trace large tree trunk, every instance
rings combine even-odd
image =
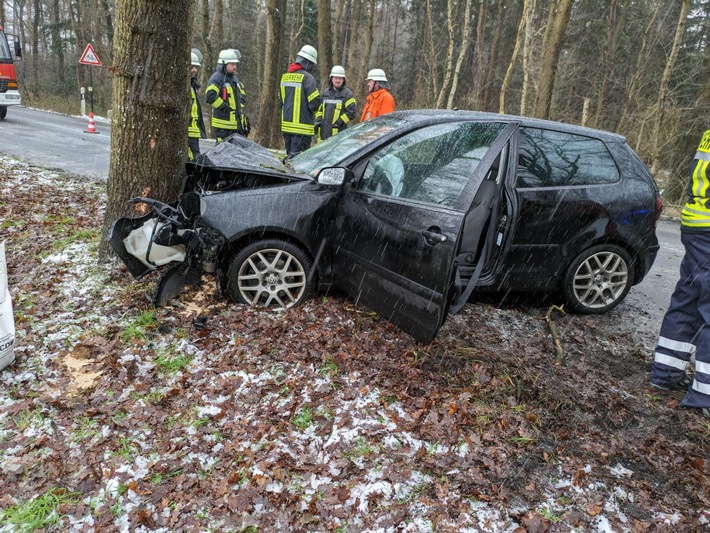
[[[143,195],[145,188],[150,188],[150,197],[169,202],[176,198],[183,180],[187,149],[187,129],[189,94],[189,58],[191,42],[191,24],[186,24],[194,15],[194,0],[117,0],[116,8],[113,73],[113,117],[111,141],[111,160],[107,185],[108,195],[99,254],[101,260],[108,259],[109,249],[106,240],[111,223],[116,219],[131,212],[126,203],[129,198]]]
[[[491,44],[485,80],[483,84],[480,100],[480,108],[484,110],[489,108],[489,103],[491,99],[491,93],[493,89],[493,84],[496,70],[498,50],[502,28],[504,27],[503,12],[503,0],[498,0],[495,21],[493,25],[493,34],[491,38]]]
[[[538,93],[534,113],[537,118],[549,119],[556,72],[560,53],[570,16],[573,0],[550,0],[550,14],[548,18],[548,23],[543,40],[542,54],[538,87]]]
[[[52,15],[52,28],[51,32],[52,36],[52,51],[55,57],[57,75],[58,79],[63,91],[65,88],[64,49],[59,26],[60,26],[59,0],[53,0]]]
[[[259,121],[255,133],[255,141],[265,146],[276,146],[281,144],[276,141],[278,129],[280,122],[279,115],[278,94],[275,90],[266,88],[277,88],[279,84],[280,67],[282,60],[282,45],[284,41],[284,29],[286,18],[287,0],[266,0],[266,17],[267,27],[264,57],[270,59],[264,63],[263,76],[259,101]]]
[[[669,92],[669,86],[671,75],[676,63],[676,61],[685,29],[688,13],[690,9],[691,0],[682,0],[682,2],[673,43],[672,48],[667,60],[659,88],[655,122],[652,136],[653,148],[653,154],[651,168],[651,173],[654,174],[657,170],[662,148],[660,139],[661,135],[661,126],[665,117],[666,108]]]
[[[527,0],[527,8],[524,12],[524,16],[526,20],[525,24],[522,60],[523,76],[523,82],[520,101],[520,110],[519,114],[524,116],[527,112],[528,98],[530,91],[530,73],[531,57],[533,52],[533,48],[532,44],[534,31],[533,24],[536,5],[536,0]]]
[[[331,0],[318,0],[318,62],[322,85],[327,84],[328,78],[333,65],[332,50],[331,17]]]

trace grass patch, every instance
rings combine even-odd
[[[141,313],[128,323],[123,329],[121,333],[121,338],[123,342],[131,342],[135,340],[146,340],[146,334],[147,330],[156,328],[158,323],[157,321],[156,312],[154,309],[147,309]]]
[[[78,493],[74,493],[62,488],[53,488],[48,490],[43,494],[31,500],[0,510],[0,523],[6,526],[10,526],[12,531],[30,532],[37,529],[50,527],[58,523],[62,517],[57,510],[61,504],[76,503],[78,499]]]
[[[312,423],[312,412],[310,408],[302,408],[298,413],[291,418],[291,422],[300,430],[302,431],[308,428]]]
[[[173,375],[185,368],[190,364],[192,357],[181,353],[174,347],[169,347],[160,351],[154,361],[158,369],[163,372],[168,374]]]

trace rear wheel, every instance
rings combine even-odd
[[[631,258],[627,251],[618,246],[609,244],[595,245],[584,251],[572,261],[565,276],[563,284],[563,292],[569,306],[573,311],[586,314],[599,314],[607,312],[615,307],[626,297],[633,283],[633,275]]]
[[[6,117],[7,113],[7,106],[0,106],[0,120],[4,119]]]
[[[252,243],[238,252],[231,261],[227,277],[227,292],[234,301],[255,306],[277,306],[288,308],[301,303],[311,295],[314,285],[311,273],[313,266],[312,260],[300,247],[279,239],[269,239]]]

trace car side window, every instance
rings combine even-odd
[[[544,129],[526,127],[520,129],[517,183],[518,188],[559,187],[613,183],[619,181],[619,171],[613,159],[602,141],[590,137]]]
[[[453,207],[478,164],[505,125],[501,123],[469,122],[457,122],[424,127],[401,137],[372,155],[356,188],[361,191],[373,194],[402,198],[449,207]]]

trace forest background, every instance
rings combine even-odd
[[[275,112],[278,87],[263,82],[273,78],[273,70],[284,71],[302,45],[311,43],[320,51],[316,76],[325,87],[332,64],[344,65],[348,83],[361,107],[366,95],[365,76],[369,68],[383,68],[387,73],[399,109],[430,108],[462,108],[533,116],[614,131],[625,136],[661,183],[666,201],[680,201],[700,133],[710,126],[710,0],[195,0],[191,28],[193,44],[204,53],[201,80],[203,87],[214,68],[220,49],[237,47],[243,55],[237,73],[247,90],[247,110],[258,142],[275,148],[281,144]],[[114,0],[3,0],[0,25],[20,39],[24,57],[17,65],[24,105],[72,113],[79,111],[80,88],[93,84],[94,111],[106,115],[111,106],[114,36]],[[100,68],[78,65],[79,56],[90,42],[104,65]],[[188,69],[185,65],[185,91],[176,89],[176,97],[186,93]]]

